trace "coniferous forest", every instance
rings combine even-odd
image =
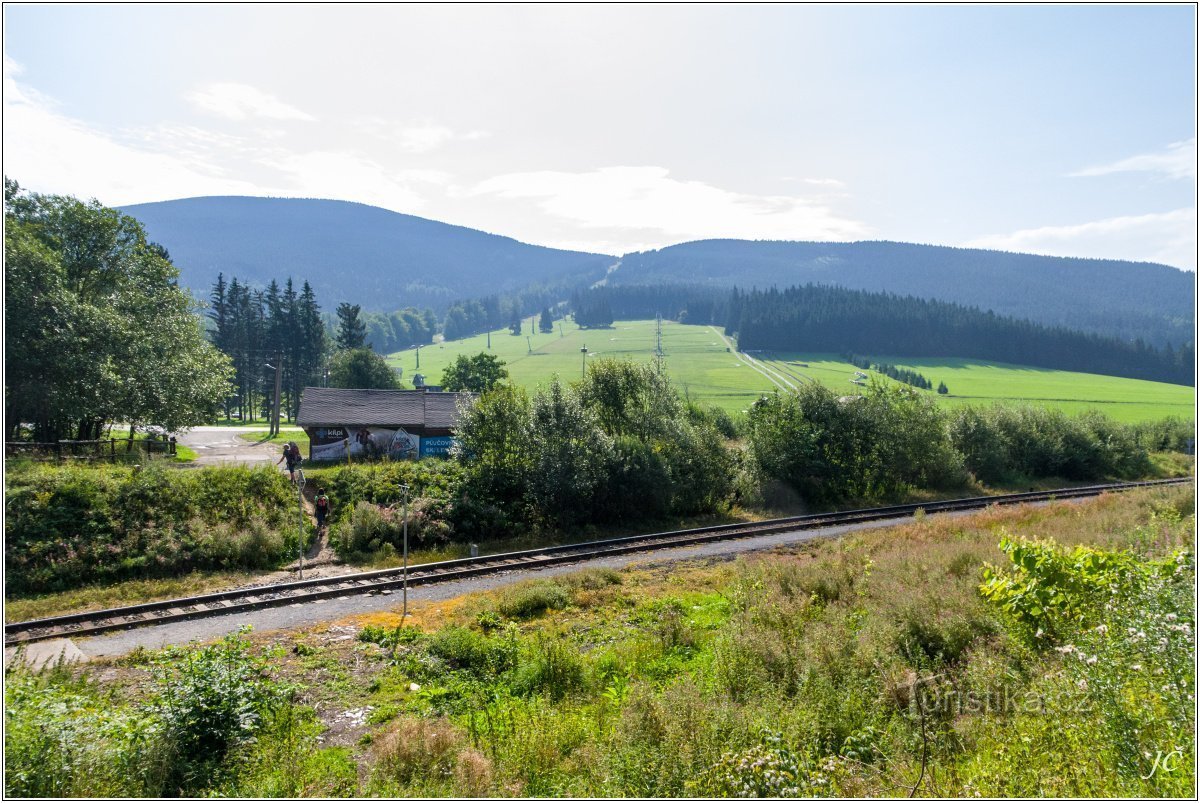
[[[591,325],[598,309],[608,310],[612,318],[628,320],[652,318],[656,315],[686,323],[724,325],[726,334],[736,335],[741,349],[755,350],[879,354],[894,356],[975,358],[1037,367],[1194,385],[1194,345],[1190,342],[1156,348],[1139,339],[1130,341],[1035,323],[959,304],[899,295],[812,284],[784,289],[742,291],[682,284],[604,286],[574,293],[570,302],[581,325]]]
[[[1003,316],[976,308],[914,297],[813,285],[732,294],[726,334],[737,334],[740,348],[785,351],[878,353],[914,357],[968,357],[1038,367],[1186,384],[1194,384],[1194,346],[1190,343],[1177,348],[1168,343],[1161,351],[1139,340],[1129,342]]]

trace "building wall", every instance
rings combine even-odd
[[[388,455],[395,459],[417,459],[430,456],[445,456],[452,443],[451,430],[445,428],[326,425],[304,426],[310,440],[309,460],[330,460],[345,459],[348,441],[350,458]]]

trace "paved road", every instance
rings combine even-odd
[[[197,451],[197,460],[190,464],[194,466],[229,464],[240,464],[253,465],[278,461],[282,453],[282,447],[276,444],[256,444],[240,439],[237,435],[255,431],[265,431],[265,427],[232,427],[203,426],[193,428],[186,433],[177,437],[178,442]]]

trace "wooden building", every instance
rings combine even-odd
[[[302,395],[297,422],[307,433],[310,441],[309,458],[315,460],[345,459],[348,449],[350,456],[387,456],[393,459],[416,459],[429,456],[445,457],[453,443],[453,432],[457,422],[460,401],[471,402],[476,394],[414,390],[379,390],[306,387]]]

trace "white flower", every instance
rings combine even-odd
[[[1069,654],[1075,651],[1076,648],[1072,645],[1068,645],[1070,644],[1064,646],[1055,648],[1056,651],[1063,654]]]
[[[1133,671],[1141,671],[1142,667],[1140,664],[1134,664],[1129,668]]]
[[[1092,656],[1086,659],[1086,664],[1090,666],[1095,665],[1098,661],[1098,656]]]
[[[1177,615],[1174,613],[1169,613],[1164,617],[1168,621],[1174,621],[1177,619]]]
[[[1095,632],[1100,635],[1104,635],[1107,633],[1108,629],[1107,625],[1101,624],[1095,628]]]
[[[1042,638],[1044,634],[1042,629],[1038,628],[1035,635],[1036,638]]]

